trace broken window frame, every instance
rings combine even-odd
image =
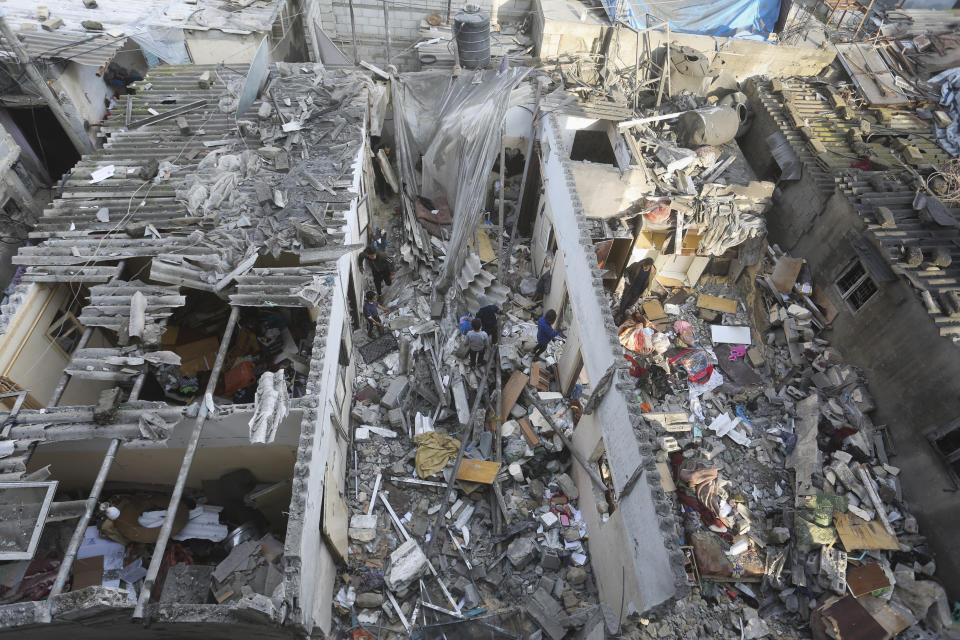
[[[840,296],[853,313],[857,313],[876,295],[879,290],[878,285],[869,274],[866,268],[859,259],[854,259],[841,273],[836,279],[834,284]],[[845,288],[841,285],[841,281],[846,280],[853,270],[859,268],[861,273],[854,282]],[[858,304],[856,292],[865,285],[873,288]]]
[[[31,560],[34,556],[58,485],[58,481],[43,481],[39,482],[0,482],[0,488],[14,491],[18,489],[32,489],[41,488],[45,489],[44,497],[40,505],[26,549],[22,550],[6,550],[0,551],[0,561],[19,560]]]
[[[70,309],[59,309],[56,313],[53,320],[47,329],[46,334],[47,339],[69,359],[76,350],[84,331],[84,327]],[[71,336],[73,334],[72,346],[68,350],[60,341],[65,339]],[[70,327],[64,334],[62,327],[69,323]]]
[[[939,443],[948,436],[955,433],[960,434],[960,417],[935,430],[927,435],[927,439],[937,455],[942,461],[955,487],[960,488],[960,447],[960,441],[955,449],[945,450]],[[956,470],[953,465],[957,465]]]

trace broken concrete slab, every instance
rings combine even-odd
[[[386,587],[392,591],[400,591],[416,579],[425,574],[428,569],[428,562],[426,557],[418,544],[415,540],[411,539],[405,542],[390,554],[389,566],[384,577]]]

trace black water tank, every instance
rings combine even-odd
[[[486,67],[490,61],[490,22],[488,17],[484,15],[476,5],[467,5],[463,11],[457,13],[454,17],[454,32],[456,37],[459,54],[460,66],[469,69],[480,69]]]

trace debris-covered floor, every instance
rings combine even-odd
[[[599,604],[590,564],[589,532],[580,517],[577,488],[569,473],[573,461],[559,436],[575,428],[584,397],[566,398],[551,389],[552,351],[534,365],[540,372],[535,390],[529,376],[537,310],[520,292],[504,296],[499,370],[468,369],[462,337],[450,318],[431,318],[426,282],[416,286],[404,272],[384,294],[387,323],[397,338],[358,367],[354,410],[354,469],[350,473],[350,553],[335,602],[342,628],[405,635],[416,629],[450,631],[465,623],[488,629],[497,637],[519,637],[539,630],[555,640],[591,624],[631,637],[810,637],[813,628],[845,630],[856,624],[893,634],[910,627],[910,637],[933,637],[951,622],[945,591],[927,577],[936,569],[899,490],[898,469],[889,462],[882,431],[870,423],[872,400],[858,371],[819,335],[824,318],[805,292],[813,291],[800,262],[773,249],[735,285],[726,276],[705,277],[698,288],[677,288],[642,300],[635,308],[662,311],[655,322],[639,311],[622,325],[622,338],[648,423],[659,432],[658,467],[682,517],[681,545],[688,557],[692,595],[647,617],[619,616],[615,603]],[[497,396],[483,392],[499,373],[506,402],[499,444],[494,441]],[[517,250],[506,281],[531,279],[525,250]],[[461,442],[467,443],[448,501],[444,501]],[[362,362],[370,346],[361,345]]]

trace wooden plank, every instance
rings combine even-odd
[[[891,536],[879,521],[875,520],[866,522],[851,514],[836,512],[834,516],[834,522],[839,538],[848,552],[865,549],[870,550],[882,549],[889,550],[899,550],[899,545],[895,537]]]
[[[502,463],[489,461],[464,458],[461,463],[455,479],[460,480],[485,484],[492,484],[497,475]]]
[[[890,583],[880,565],[874,562],[860,567],[848,568],[846,574],[847,583],[853,596],[857,598],[868,594],[877,595],[881,595],[884,590],[890,587]]]
[[[780,293],[787,294],[791,293],[794,285],[804,262],[804,259],[794,258],[785,256],[778,259],[772,276],[772,280],[777,289]]]
[[[529,376],[520,371],[515,370],[504,387],[502,397],[501,415],[505,418],[509,416],[518,399],[523,391],[529,379]]]
[[[662,487],[665,492],[672,492],[676,491],[676,486],[673,480],[669,465],[665,462],[657,462],[657,468],[660,476]]]
[[[720,312],[729,313],[736,313],[738,305],[738,301],[704,294],[699,294],[697,301],[697,307]]]
[[[521,418],[517,421],[520,426],[523,433],[530,447],[533,448],[538,447],[541,441],[527,418]]]
[[[659,300],[650,300],[642,304],[643,313],[646,318],[651,321],[656,321],[667,317]]]
[[[329,464],[326,469],[324,485],[322,528],[323,535],[329,547],[341,564],[345,564],[348,556],[348,544],[349,510],[343,496],[337,489],[337,480],[336,475]]]

